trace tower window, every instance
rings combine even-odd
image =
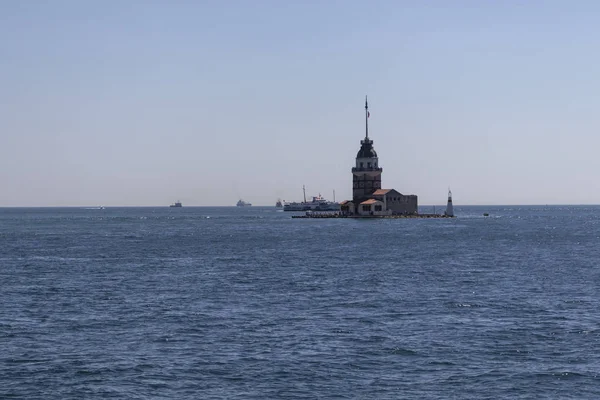
[[[371,168],[371,162],[368,162],[368,168]]]
[[[363,162],[360,162],[360,168],[363,168]]]

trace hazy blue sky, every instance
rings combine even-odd
[[[600,26],[600,1],[348,1],[147,1],[0,1],[0,206],[119,205],[165,205],[179,199],[186,205],[234,205],[239,197],[258,205],[272,205],[276,199],[300,200],[304,183],[309,194],[323,193],[327,198],[335,188],[338,200],[351,197],[351,168],[364,133],[364,94],[369,95],[371,109],[370,132],[383,168],[383,186],[419,196],[420,204],[444,204],[448,185],[453,189],[456,204],[511,204],[600,203]]]

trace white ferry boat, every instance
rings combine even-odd
[[[285,211],[340,211],[340,204],[334,201],[329,201],[324,198],[319,194],[318,196],[313,196],[311,201],[306,201],[305,187],[303,185],[304,198],[304,202],[284,202],[283,209]]]

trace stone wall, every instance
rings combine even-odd
[[[393,195],[386,196],[386,203],[387,209],[392,211],[393,214],[416,214],[418,211],[418,201],[416,195],[401,195],[397,196]]]

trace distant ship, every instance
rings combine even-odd
[[[275,206],[278,208],[284,207],[283,206],[281,199],[278,199]]]
[[[329,201],[324,198],[320,195],[312,197],[312,201],[306,201],[305,187],[303,185],[304,198],[304,202],[285,202],[283,209],[285,211],[340,211],[340,204],[334,201]]]
[[[182,203],[179,201],[175,202],[175,203],[170,205],[170,207],[182,207]]]
[[[251,203],[246,202],[241,199],[237,202],[236,206],[240,207],[251,206],[253,205]]]

